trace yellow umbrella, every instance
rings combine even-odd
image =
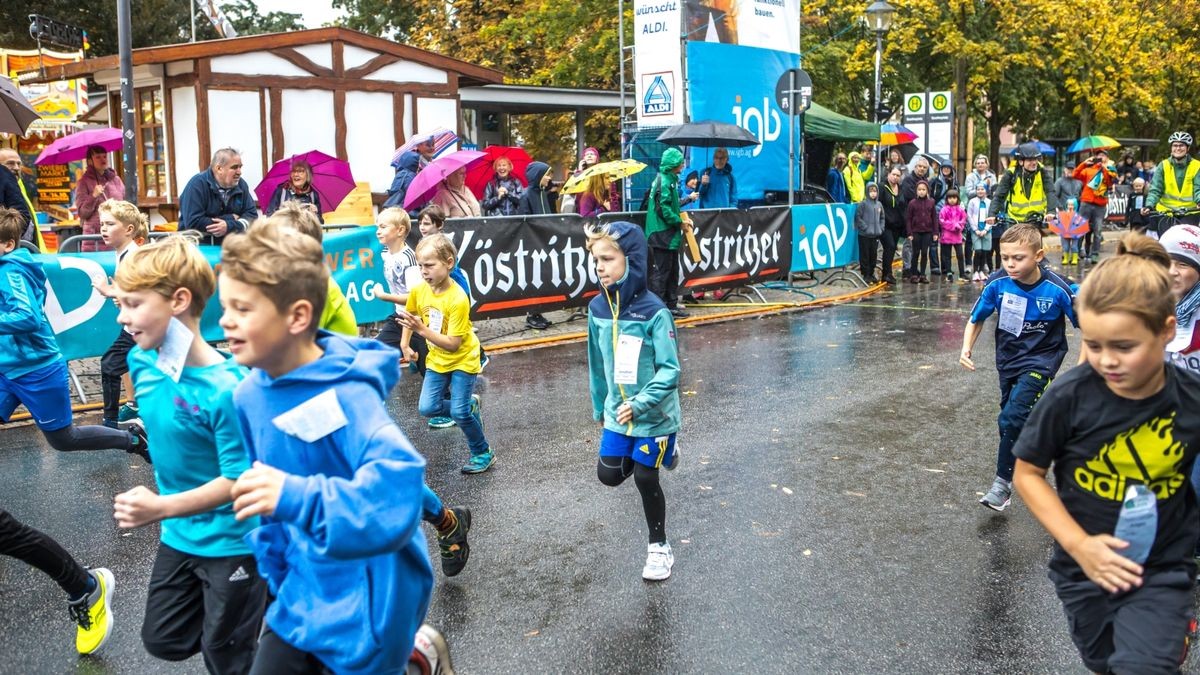
[[[561,191],[565,193],[581,193],[585,191],[588,180],[595,175],[604,174],[611,180],[618,180],[635,174],[646,168],[647,164],[631,159],[622,159],[613,161],[600,163],[591,166],[567,181]]]

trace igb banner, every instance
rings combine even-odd
[[[853,226],[855,206],[844,204],[795,205],[791,209],[792,234],[794,246],[791,268],[791,272],[808,272],[846,266],[858,260],[858,248],[857,235]]]

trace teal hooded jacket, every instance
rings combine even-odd
[[[646,290],[647,261],[648,249],[645,237],[637,225],[619,220],[607,225],[626,257],[626,274],[610,287],[604,288],[589,304],[588,341],[590,386],[594,420],[603,422],[604,428],[631,437],[656,437],[679,431],[681,415],[678,388],[680,369],[673,318],[661,300]],[[631,383],[618,383],[616,372],[617,345],[622,341],[637,348],[636,378]],[[622,425],[617,422],[617,407],[628,401],[634,412],[631,424]]]

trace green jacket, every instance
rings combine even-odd
[[[646,220],[646,235],[651,247],[678,250],[682,240],[681,231],[680,200],[677,174],[675,170],[682,166],[684,159],[682,152],[674,148],[669,148],[663,153],[660,165],[660,172],[651,188]]]
[[[590,388],[594,420],[603,422],[605,429],[636,438],[663,436],[680,431],[681,417],[678,384],[680,369],[673,318],[661,300],[645,288],[647,269],[647,247],[644,233],[633,223],[618,221],[608,225],[626,256],[626,274],[591,300],[588,316],[588,353]],[[617,383],[616,346],[623,343],[630,349],[637,348],[636,374],[630,383]],[[621,425],[617,421],[617,408],[627,400],[634,413],[632,424]]]
[[[1167,162],[1172,162],[1177,180],[1182,180],[1189,164],[1194,159],[1188,154],[1180,163],[1169,157],[1158,164],[1155,168],[1147,190],[1146,208],[1154,209],[1164,193],[1164,174],[1163,165]],[[1193,182],[1193,195],[1200,196],[1200,172]]]

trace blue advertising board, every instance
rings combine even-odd
[[[835,268],[850,265],[858,260],[858,238],[853,226],[855,205],[839,204],[817,204],[792,207],[792,227],[793,245],[791,263],[791,272],[805,272]]]

